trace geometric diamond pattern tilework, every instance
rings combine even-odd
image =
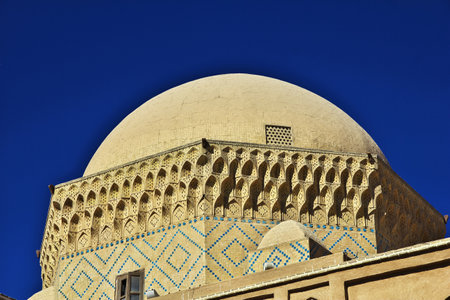
[[[207,218],[208,221],[202,219],[189,221],[113,243],[65,257],[60,260],[58,279],[58,291],[62,299],[113,299],[116,275],[139,269],[145,268],[145,289],[156,289],[160,295],[198,286],[207,282],[214,282],[244,275],[247,252],[256,248],[262,237],[276,223],[250,221],[249,223]]]
[[[271,247],[267,249],[261,250],[257,250],[250,254],[248,262],[248,266],[245,275],[253,273],[262,271],[264,263],[269,262],[273,263],[276,268],[288,265],[293,263],[305,261],[310,259],[309,243],[306,239],[302,241],[294,241],[287,244],[279,245]]]
[[[329,226],[321,225],[303,224],[310,229],[322,244],[332,253],[345,252],[349,258],[355,258],[362,257],[377,253],[377,247],[375,233],[373,229],[365,229],[349,227]],[[311,257],[314,257],[314,253],[311,253]]]
[[[301,262],[307,260],[326,254],[326,250],[332,253],[344,252],[351,258],[355,258],[377,253],[377,248],[375,242],[375,234],[373,230],[348,227],[343,227],[322,225],[302,224],[308,227],[325,248],[325,250],[320,246],[313,242],[308,245],[308,241],[295,241],[288,244],[279,245],[272,247],[268,252],[267,249],[254,251],[249,254],[248,262],[248,266],[245,274],[249,274],[261,271],[265,262],[272,262],[276,268],[297,262]]]
[[[205,230],[206,234],[205,238],[206,250],[205,248],[207,270],[206,275],[206,281],[208,283],[226,280],[245,275],[246,269],[246,263],[249,252],[256,250],[265,233],[276,224],[272,224],[233,222],[234,223],[214,221],[205,223]]]
[[[81,298],[84,296],[89,287],[92,283],[92,279],[87,275],[85,271],[81,271],[71,286],[70,286],[73,291]],[[81,293],[77,288],[78,286],[82,286],[82,290],[84,287],[84,289]],[[83,284],[82,282],[83,278],[85,280],[87,280],[87,284]],[[81,277],[81,281],[80,279]]]
[[[257,247],[266,232],[276,225],[276,222],[248,220],[240,220],[207,217],[188,221],[105,245],[63,257],[59,261],[56,284],[61,299],[113,299],[116,275],[139,269],[145,269],[145,289],[156,289],[160,295],[198,286],[202,284],[226,280],[253,273],[266,261],[272,261],[277,268],[293,262],[306,260],[314,256],[314,248],[309,249],[297,241],[290,243],[287,248],[276,247],[263,257]],[[346,251],[350,257],[364,256],[376,252],[375,237],[373,232],[346,228],[331,228],[331,225],[317,228],[310,228],[330,252]],[[310,227],[309,223],[304,225]]]

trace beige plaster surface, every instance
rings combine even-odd
[[[262,76],[246,74],[225,74],[195,80],[171,89],[149,100],[126,117],[106,138],[95,153],[85,171],[85,176],[147,156],[205,138],[239,142],[266,144],[265,125],[276,125],[292,127],[293,147],[355,153],[374,153],[385,159],[380,149],[369,135],[348,115],[330,102],[313,93],[295,85],[279,80]]]
[[[290,295],[290,300],[302,300],[307,299],[311,297],[322,300],[326,300],[330,299],[330,295],[329,286],[322,286],[324,287],[313,288],[302,290],[297,291],[293,291]]]
[[[419,272],[381,279],[349,287],[348,290],[349,299],[406,299],[421,299],[425,300],[430,299],[446,299],[450,294],[450,268],[438,268],[422,272]]]
[[[292,220],[289,220],[282,222],[267,232],[258,247],[259,250],[264,248],[273,246],[292,241],[305,239],[309,236],[306,235],[307,228],[300,223]]]
[[[56,300],[57,298],[57,291],[55,287],[53,286],[50,287],[45,289],[44,289],[38,292],[31,296],[28,300]]]

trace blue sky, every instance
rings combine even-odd
[[[0,0],[0,115],[1,145],[0,150],[2,190],[0,228],[2,243],[0,251],[0,292],[19,299],[27,298],[40,289],[40,267],[34,251],[40,247],[50,195],[46,185],[61,183],[81,176],[90,158],[105,137],[122,118],[148,99],[167,89],[191,80],[211,75],[234,72],[251,73],[278,78],[306,88],[331,101],[346,112],[368,131],[384,152],[394,170],[444,215],[450,212],[449,180],[450,160],[446,157],[450,147],[450,1],[169,1],[40,1]]]

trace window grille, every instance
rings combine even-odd
[[[265,126],[266,136],[266,144],[270,145],[274,145],[291,146],[292,144],[292,132],[291,127],[274,125],[267,125]]]

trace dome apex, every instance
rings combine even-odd
[[[267,125],[290,129],[290,146],[301,148],[356,153],[374,153],[385,159],[380,149],[368,134],[350,117],[336,106],[319,96],[298,86],[279,80],[263,76],[246,74],[225,74],[198,79],[173,88],[156,96],[143,104],[125,118],[107,137],[96,151],[85,171],[85,176],[160,152],[206,138],[216,140],[262,144],[266,144]]]

